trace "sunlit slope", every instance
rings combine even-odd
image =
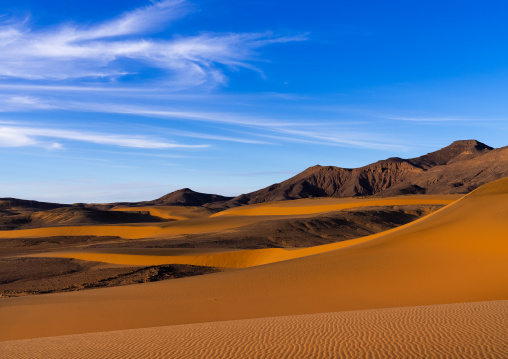
[[[151,237],[167,237],[184,234],[197,234],[230,229],[259,222],[263,220],[286,218],[290,216],[300,216],[350,208],[378,206],[390,206],[414,204],[427,205],[433,205],[437,204],[444,205],[451,203],[459,197],[454,196],[415,196],[386,198],[381,201],[377,200],[360,200],[352,198],[344,199],[329,199],[286,201],[275,204],[280,207],[279,213],[269,205],[266,212],[261,212],[257,209],[260,205],[253,205],[258,215],[249,214],[248,206],[245,206],[245,215],[230,215],[208,217],[199,215],[191,215],[192,210],[168,208],[174,206],[168,206],[161,209],[153,209],[154,207],[136,207],[137,211],[143,208],[154,211],[167,218],[173,214],[182,220],[169,222],[129,225],[97,225],[75,226],[63,226],[20,230],[0,231],[0,238],[9,238],[65,236],[117,236],[128,239],[137,239]],[[287,212],[286,207],[292,210]]]
[[[249,268],[161,282],[78,292],[0,299],[1,335],[2,340],[179,324],[367,309],[508,299],[508,177],[482,187],[460,200],[420,220],[346,247],[300,258]]]
[[[0,352],[9,358],[128,358],[303,358],[471,358],[508,358],[508,337],[506,333],[506,322],[508,318],[508,301],[466,303],[342,312],[289,316],[159,327],[64,336],[5,342],[0,343]]]
[[[261,216],[284,215],[302,215],[319,213],[364,207],[392,206],[407,205],[446,205],[462,197],[462,195],[435,195],[431,196],[425,195],[406,196],[368,199],[344,198],[327,198],[305,199],[264,203],[232,208],[227,210],[216,213],[211,217],[226,216]]]
[[[165,219],[184,220],[197,218],[201,218],[210,216],[213,212],[202,207],[182,206],[146,206],[142,207],[125,207],[115,208],[111,211],[134,212],[149,212],[153,216]]]

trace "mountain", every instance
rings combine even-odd
[[[473,140],[454,141],[452,144],[437,151],[415,158],[407,160],[414,165],[426,169],[441,165],[446,165],[472,159],[487,153],[493,150],[493,148],[478,141]]]
[[[166,206],[170,205],[193,206],[201,206],[205,204],[216,202],[222,202],[227,201],[232,199],[234,197],[227,197],[213,194],[209,194],[197,192],[192,190],[188,188],[184,188],[170,193],[152,201],[140,202],[139,201],[138,205],[153,205]]]
[[[247,194],[243,194],[223,203],[212,203],[205,206],[212,208],[226,208],[249,204],[293,199],[317,197],[344,197],[374,195],[386,196],[391,195],[416,194],[440,194],[467,193],[483,184],[508,175],[508,147],[495,149],[476,140],[454,141],[451,145],[438,150],[416,158],[404,159],[397,157],[379,161],[363,167],[351,169],[329,166],[314,166],[287,180]]]

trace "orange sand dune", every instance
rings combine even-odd
[[[0,303],[0,340],[6,340],[193,323],[382,308],[508,299],[508,177],[483,186],[464,198],[424,218],[404,226],[362,240],[352,245],[322,253],[274,263],[201,276],[143,284],[85,291],[2,299]]]
[[[216,213],[210,217],[225,216],[247,216],[298,215],[322,213],[362,207],[379,206],[425,205],[447,205],[460,198],[464,195],[413,195],[411,196],[404,196],[384,198],[367,199],[345,198],[327,198],[305,199],[264,203],[232,208]]]
[[[115,208],[111,211],[134,212],[149,212],[153,216],[162,218],[166,219],[183,220],[197,218],[201,218],[210,216],[213,212],[202,207],[178,206],[147,206],[143,207],[125,207]]]
[[[158,237],[165,238],[185,234],[192,234],[205,233],[236,228],[242,226],[256,223],[262,220],[274,220],[284,218],[300,216],[350,208],[393,205],[416,204],[427,205],[448,204],[458,197],[454,196],[424,196],[387,198],[380,201],[360,200],[352,198],[344,199],[309,199],[294,201],[299,203],[293,206],[292,201],[276,203],[277,206],[283,206],[278,215],[268,203],[266,213],[257,209],[260,205],[254,205],[254,211],[260,215],[249,214],[249,206],[245,206],[244,215],[205,217],[197,214],[194,218],[191,214],[192,210],[188,211],[181,209],[179,215],[183,217],[188,215],[189,219],[171,222],[128,225],[98,225],[76,226],[65,226],[18,230],[0,231],[0,238],[30,238],[60,236],[117,236],[128,239],[134,239]],[[174,209],[169,209],[167,213],[162,209],[160,214],[168,216],[172,213],[178,216]],[[148,210],[154,207],[137,207],[136,209],[144,208]],[[290,211],[283,209],[287,207]]]
[[[57,252],[35,255],[41,257],[60,257],[127,265],[145,265],[184,264],[230,268],[243,268],[293,259],[330,251],[358,244],[386,234],[388,231],[357,239],[302,249],[288,249],[274,248],[251,250],[220,250],[212,249],[208,251],[204,249],[117,249],[86,250],[67,252]],[[285,213],[294,211],[293,215],[308,214],[321,209],[325,213],[333,208],[342,209],[359,207],[360,205],[367,206],[382,206],[388,203],[397,203],[397,205],[421,203],[432,204],[449,200],[435,197],[433,198],[395,198],[376,200],[364,200],[358,204],[350,200],[329,198],[325,199],[293,201],[301,203],[293,206],[289,203],[276,203],[249,206],[245,209],[240,209],[234,212],[247,213],[262,213],[262,211],[275,214],[274,210],[279,209]]]
[[[173,358],[362,358],[368,357],[377,358],[504,358],[508,357],[508,336],[506,332],[506,322],[508,318],[508,301],[494,301],[441,305],[382,309],[267,318],[139,329],[5,342],[0,343],[0,352],[6,358],[152,358],[156,357]]]

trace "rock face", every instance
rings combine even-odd
[[[413,159],[390,158],[360,168],[350,169],[328,166],[314,166],[285,181],[248,194],[244,194],[222,203],[210,203],[207,207],[217,208],[221,207],[225,208],[248,204],[313,197],[345,197],[370,195],[437,194],[467,193],[483,184],[508,175],[508,147],[495,149],[475,140],[457,141],[442,149]]]
[[[140,205],[170,205],[193,206],[201,206],[204,204],[221,201],[220,202],[228,201],[232,199],[232,197],[228,197],[212,194],[207,194],[194,191],[188,188],[184,188],[173,192],[163,196],[155,200],[137,203]]]

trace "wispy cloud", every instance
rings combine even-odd
[[[394,116],[382,116],[382,118],[383,118],[391,120],[403,121],[414,122],[433,122],[431,123],[440,122],[464,122],[477,121],[477,119],[456,118],[450,117],[416,117]]]
[[[150,149],[200,148],[209,147],[209,145],[190,145],[167,142],[152,138],[139,136],[129,136],[112,134],[81,132],[77,131],[44,128],[13,126],[2,126],[0,129],[0,147],[42,146],[51,149],[58,149],[63,148],[61,144],[57,142],[49,143],[41,142],[39,138],[45,138],[86,142],[104,145],[108,145],[124,147]]]
[[[385,141],[380,140],[380,135],[362,131],[346,130],[345,126],[349,127],[353,125],[357,128],[358,122],[339,121],[331,123],[327,121],[320,122],[315,119],[304,118],[289,120],[258,116],[247,115],[239,113],[191,111],[183,109],[167,109],[155,107],[136,106],[116,103],[85,103],[69,101],[45,102],[41,100],[32,104],[27,101],[23,106],[23,110],[29,110],[32,105],[37,111],[46,106],[50,109],[130,115],[180,121],[192,121],[203,122],[218,125],[231,131],[235,128],[242,129],[237,132],[243,136],[229,136],[178,130],[169,127],[160,127],[155,131],[173,136],[252,144],[274,145],[283,142],[301,143],[315,145],[336,146],[388,150],[407,150],[407,146],[400,144],[393,139],[383,136]],[[258,138],[264,138],[270,141],[263,141]],[[246,127],[250,131],[245,131]]]
[[[14,107],[21,107],[25,108],[28,107],[32,109],[54,109],[58,107],[51,105],[47,103],[43,100],[39,98],[30,96],[10,96],[5,100],[6,104],[11,105]]]
[[[386,150],[391,151],[395,150],[402,151],[408,151],[408,145],[398,143],[394,140],[381,135],[386,141],[383,142],[376,139],[381,136],[372,133],[364,132],[338,131],[328,128],[321,128],[317,128],[311,131],[301,129],[273,128],[264,133],[252,133],[252,135],[282,142],[296,143],[313,145],[326,146]]]
[[[156,32],[167,26],[173,21],[187,13],[188,3],[184,0],[153,1],[151,5],[125,13],[114,19],[89,27],[68,24],[59,27],[38,31],[31,30],[26,21],[16,23],[0,23],[0,77],[34,80],[55,80],[93,78],[119,78],[139,71],[128,64],[133,62],[149,68],[156,68],[165,71],[165,80],[168,85],[186,87],[206,84],[211,85],[225,83],[227,77],[217,65],[235,68],[246,68],[255,69],[251,62],[256,58],[255,50],[270,44],[304,40],[306,35],[282,36],[268,32],[258,33],[202,33],[196,36],[155,39],[147,37],[146,34]]]
[[[425,123],[483,123],[488,121],[491,122],[506,121],[506,118],[478,118],[456,117],[421,117],[399,116],[382,116],[382,118],[391,120],[412,122]]]
[[[321,123],[310,119],[298,121],[293,121],[225,113],[186,111],[175,111],[111,105],[95,107],[89,104],[87,109],[102,112],[107,112],[171,119],[183,119],[252,128],[263,131],[262,134],[250,132],[251,135],[291,142],[337,146],[389,150],[407,150],[407,146],[397,144],[392,141],[379,141],[380,136],[360,131],[341,131],[340,128],[344,121],[336,123],[330,130],[330,123]],[[286,136],[273,136],[275,132]],[[248,140],[249,144],[256,142]],[[248,142],[244,140],[236,142]],[[211,137],[202,137],[211,139]]]
[[[92,112],[104,114],[133,115],[143,118],[163,119],[182,122],[194,121],[212,124],[222,128],[229,133],[235,132],[239,135],[229,135],[191,131],[186,131],[174,128],[178,122],[173,125],[169,122],[167,126],[158,126],[154,128],[146,127],[157,133],[166,133],[171,136],[207,139],[211,140],[252,144],[278,145],[282,142],[327,146],[335,146],[372,149],[406,151],[409,144],[387,135],[381,135],[377,132],[369,132],[359,128],[360,121],[350,121],[342,119],[337,121],[324,120],[319,122],[319,118],[309,118],[305,116],[297,116],[293,119],[284,119],[239,113],[189,110],[184,108],[169,108],[165,106],[157,105],[148,106],[126,103],[126,99],[120,102],[84,102],[69,100],[33,97],[13,96],[1,99],[0,103],[6,104],[2,111],[14,110],[19,111],[54,109],[81,112]]]
[[[262,118],[258,116],[248,116],[241,114],[234,114],[222,112],[206,112],[183,110],[171,110],[123,105],[109,104],[86,104],[72,103],[67,105],[68,109],[93,111],[107,113],[134,115],[149,117],[172,119],[181,119],[215,123],[244,126],[267,127],[289,126],[297,124],[302,125],[302,123],[295,121],[285,121],[272,118]]]
[[[236,137],[219,135],[199,133],[186,131],[176,130],[168,130],[164,131],[173,135],[185,137],[205,139],[215,140],[219,141],[234,142],[248,144],[272,144],[272,143],[265,141],[258,140],[241,137]]]

